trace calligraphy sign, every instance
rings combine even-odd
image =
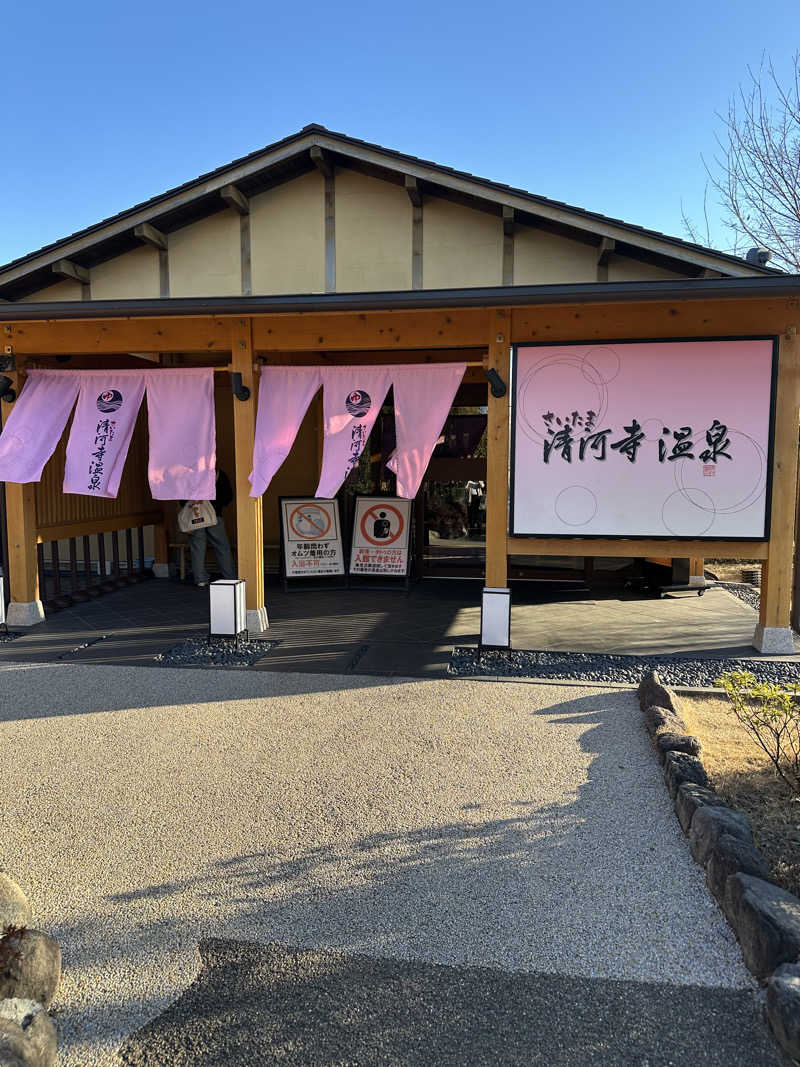
[[[774,417],[775,343],[773,338],[735,340],[622,342],[515,346],[512,406],[512,454],[511,531],[513,535],[658,537],[663,538],[766,539],[771,467],[771,431]]]

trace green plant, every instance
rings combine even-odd
[[[794,792],[800,795],[800,706],[796,699],[800,691],[800,685],[794,684],[783,687],[773,682],[758,682],[754,674],[748,671],[727,671],[716,680],[716,684],[725,690],[729,698],[733,712],[740,723],[756,741],[772,762],[778,774]]]

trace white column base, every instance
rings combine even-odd
[[[169,578],[169,563],[154,563],[152,568],[154,576],[159,579],[164,579]]]
[[[689,587],[704,587],[708,584],[704,575],[690,575],[689,580]]]
[[[44,621],[45,617],[43,606],[40,600],[30,602],[11,602],[8,607],[7,619],[6,621],[9,628],[33,626]]]
[[[760,623],[756,626],[753,638],[753,646],[761,653],[775,655],[789,655],[795,653],[795,648],[792,630],[788,627],[765,627]]]
[[[246,623],[248,632],[252,634],[264,632],[269,629],[269,624],[266,606],[256,609],[248,609],[246,612]]]

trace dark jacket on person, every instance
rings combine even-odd
[[[223,470],[218,469],[216,475],[215,498],[211,502],[217,515],[233,501],[233,490],[229,478]],[[188,501],[180,501],[181,507]]]

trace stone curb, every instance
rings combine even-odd
[[[57,1031],[47,1011],[57,990],[61,975],[61,951],[57,941],[46,933],[30,928],[31,909],[23,891],[7,874],[0,872],[0,1067],[52,1067],[57,1057]]]
[[[680,701],[675,692],[664,686],[655,670],[644,675],[637,692],[646,727],[664,771],[664,776],[680,823],[696,862],[705,870],[708,887],[738,939],[746,967],[766,986],[766,1014],[771,1027],[782,1048],[796,1061],[800,1058],[800,899],[774,884],[767,864],[753,844],[749,823],[743,816],[726,805],[714,791],[700,757],[701,747],[698,739],[688,734],[680,712]]]

